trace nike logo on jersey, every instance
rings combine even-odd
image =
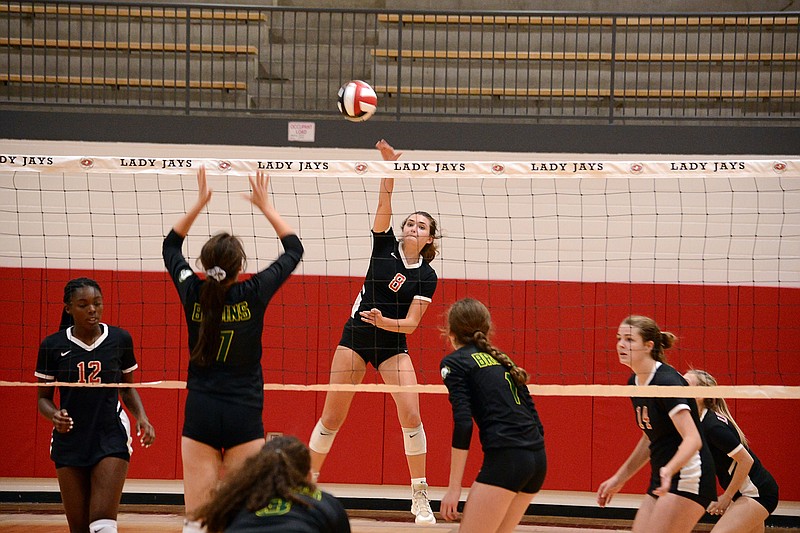
[[[68,350],[64,352],[60,352],[62,353],[60,354],[62,357],[65,356],[71,352],[71,350]]]
[[[397,257],[394,252],[390,252],[392,253],[390,254],[393,258],[397,259]]]

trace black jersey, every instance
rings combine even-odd
[[[414,299],[421,299],[430,303],[437,287],[437,275],[433,268],[421,256],[416,264],[408,265],[399,248],[399,243],[391,227],[385,232],[381,233],[373,232],[373,248],[368,269],[362,289],[354,303],[351,314],[353,318],[360,319],[358,312],[378,308],[385,318],[404,319]]]
[[[644,432],[650,441],[651,480],[659,480],[659,469],[666,465],[675,454],[682,441],[682,437],[672,422],[671,415],[683,410],[689,410],[703,442],[701,448],[676,475],[688,481],[678,483],[678,490],[700,495],[711,500],[716,500],[716,490],[713,472],[713,459],[710,451],[703,438],[696,401],[692,398],[678,397],[672,398],[650,397],[631,397],[637,424]],[[687,386],[687,382],[674,368],[666,364],[657,363],[653,372],[642,384],[633,373],[628,381],[628,385]]]
[[[516,385],[506,368],[489,355],[479,351],[473,344],[462,347],[443,358],[440,365],[441,376],[448,389],[454,422],[452,446],[459,449],[469,449],[474,419],[479,429],[479,437],[483,449],[518,447],[522,448],[539,449],[544,446],[543,428],[527,387]]]
[[[245,281],[236,283],[231,287],[226,295],[221,327],[222,342],[216,361],[207,368],[189,362],[187,388],[218,396],[224,396],[227,400],[244,405],[263,407],[263,376],[261,367],[263,322],[266,309],[271,298],[300,262],[303,252],[303,247],[297,235],[291,234],[281,239],[285,251],[267,268],[255,274]],[[178,291],[184,309],[188,332],[190,351],[198,341],[202,314],[199,303],[200,289],[205,282],[192,271],[181,251],[184,239],[172,229],[163,242],[163,256],[165,264]]]
[[[130,453],[129,428],[125,427],[126,420],[120,406],[118,389],[110,387],[59,387],[60,409],[65,409],[74,422],[73,428],[67,433],[53,432],[51,458],[57,463],[69,466],[84,467],[93,465],[105,456]],[[90,346],[73,336],[73,326],[44,338],[39,349],[35,376],[47,381],[74,383],[121,383],[123,374],[134,371],[137,367],[131,335],[126,330],[101,323],[102,335]]]
[[[759,498],[761,487],[771,487],[774,483],[773,477],[764,467],[756,455],[743,444],[738,433],[727,417],[712,410],[705,409],[701,416],[701,422],[704,435],[713,455],[718,480],[723,489],[727,489],[732,479],[737,463],[730,457],[743,448],[749,452],[754,462],[743,485],[738,492],[743,495],[753,498]]]
[[[338,500],[328,493],[317,490],[312,493],[300,496],[309,503],[309,507],[279,498],[273,499],[268,506],[255,512],[243,511],[239,513],[225,530],[226,533],[259,533],[263,532],[290,533],[350,533],[351,529],[347,515],[342,505]]]

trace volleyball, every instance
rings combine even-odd
[[[373,88],[366,82],[359,80],[353,80],[342,85],[338,92],[338,100],[337,104],[340,112],[346,119],[355,122],[360,122],[368,119],[377,111],[377,96]]]

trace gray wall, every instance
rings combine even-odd
[[[287,146],[317,148],[363,148],[373,146],[376,140],[384,137],[409,150],[566,153],[641,154],[689,154],[800,155],[800,127],[660,126],[614,125],[543,125],[471,122],[465,123],[399,122],[373,119],[367,122],[354,124],[341,119],[315,120],[317,140],[313,143],[287,142],[288,120],[251,117],[204,117],[27,111],[0,111],[0,138],[13,139],[241,145],[252,146]]]

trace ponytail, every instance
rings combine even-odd
[[[648,317],[637,315],[629,315],[621,323],[638,329],[644,342],[653,341],[653,348],[651,352],[651,357],[655,360],[662,363],[667,363],[665,350],[672,348],[678,339],[673,333],[666,331],[662,331],[654,320]]]
[[[519,388],[528,382],[528,374],[524,369],[515,365],[508,355],[495,348],[489,341],[488,335],[492,327],[490,314],[485,305],[476,299],[464,298],[452,304],[447,313],[448,326],[447,332],[455,337],[459,344],[474,344],[480,351],[489,355],[506,368]]]
[[[221,343],[221,326],[227,292],[235,282],[247,260],[241,240],[234,236],[224,232],[213,236],[203,245],[199,260],[208,277],[200,288],[199,305],[202,313],[198,340],[191,350],[190,361],[198,365],[206,367],[211,365],[217,358]]]

